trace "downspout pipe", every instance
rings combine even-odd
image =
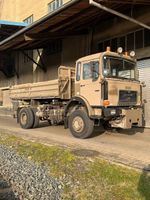
[[[123,14],[112,9],[102,5],[102,4],[96,2],[92,0],[89,0],[89,4],[94,5],[92,6],[98,7],[98,8],[110,13],[120,17],[136,24],[146,29],[150,30],[150,26],[147,25],[143,23],[138,21],[139,20],[136,20],[133,18]]]

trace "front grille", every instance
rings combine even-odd
[[[132,91],[124,90],[120,90],[119,93],[119,103],[137,103],[137,91]]]

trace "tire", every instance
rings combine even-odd
[[[71,114],[69,117],[68,122],[70,123],[68,123],[70,131],[74,137],[78,138],[85,139],[91,136],[93,132],[94,128],[94,121],[91,120],[88,116],[86,112],[82,110],[77,110],[72,113]]]
[[[37,109],[35,108],[36,109],[32,109],[34,117],[34,119],[33,128],[37,128],[39,125],[39,117],[36,116]]]
[[[18,115],[19,119],[19,122],[20,126],[24,129],[29,129],[33,127],[34,121],[34,116],[33,111],[29,108],[22,108],[19,113],[19,117]]]

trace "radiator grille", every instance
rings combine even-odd
[[[137,103],[137,91],[130,91],[124,90],[120,90],[119,93],[119,103]]]

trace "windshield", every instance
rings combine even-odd
[[[135,63],[131,61],[126,60],[122,58],[118,58],[112,57],[104,56],[104,69],[103,73],[105,77],[110,77],[121,78],[132,79],[136,79],[135,74]]]

